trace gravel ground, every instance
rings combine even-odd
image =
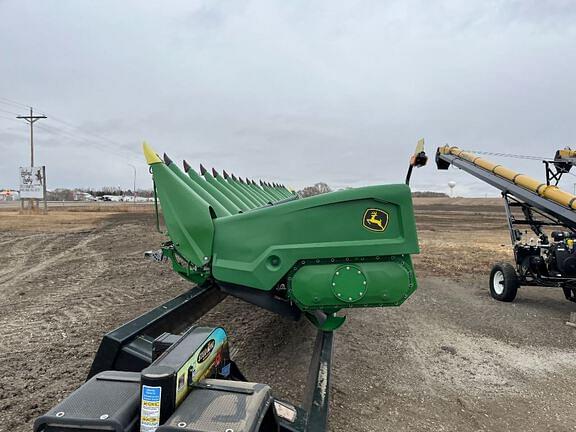
[[[459,285],[446,278],[424,277],[418,292],[400,308],[383,310],[354,311],[348,324],[337,334],[333,388],[332,431],[576,431],[575,421],[576,355],[574,330],[564,324],[571,311],[576,311],[574,305],[565,300],[561,291],[523,287],[516,302],[509,304],[494,301],[487,295],[487,275],[481,274],[478,280]]]
[[[400,308],[359,310],[350,311],[347,323],[336,333],[331,412],[331,431],[574,431],[576,365],[575,332],[564,324],[576,305],[565,300],[560,290],[522,288],[515,303],[507,304],[491,301],[486,288],[489,263],[509,256],[506,233],[497,205],[483,206],[481,200],[462,203],[438,201],[417,205],[422,251],[416,261],[420,289]],[[85,217],[56,226],[11,227],[0,224],[0,329],[0,431],[31,431],[31,422],[83,382],[102,334],[190,287],[166,266],[143,260],[142,251],[158,247],[163,237],[153,231],[153,217],[148,213],[116,213],[95,218],[92,226]],[[229,330],[234,356],[249,379],[269,383],[278,396],[298,402],[302,392],[315,332],[307,322],[293,323],[229,297],[201,320],[209,325],[223,325]]]

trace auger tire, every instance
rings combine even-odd
[[[492,269],[490,276],[489,287],[491,296],[498,301],[511,302],[515,299],[519,286],[520,286],[518,277],[515,268],[508,263],[496,263]]]

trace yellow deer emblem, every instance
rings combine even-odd
[[[386,229],[388,222],[388,215],[385,211],[378,209],[367,209],[364,214],[363,222],[363,226],[368,229],[374,231],[383,231]]]
[[[371,224],[375,224],[380,227],[381,230],[385,229],[384,228],[381,220],[376,218],[377,214],[377,212],[376,211],[372,211],[369,219],[367,219],[367,222]]]

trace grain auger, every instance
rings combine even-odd
[[[498,164],[493,163],[469,151],[465,151],[456,147],[445,146],[437,148],[436,161],[438,169],[447,169],[452,165],[501,190],[515,261],[514,265],[507,263],[496,263],[491,272],[489,286],[491,296],[497,300],[509,302],[515,299],[518,288],[522,286],[541,286],[562,288],[567,300],[576,302],[576,196],[559,188],[558,184],[563,175],[567,174],[576,163],[576,152],[570,149],[558,150],[554,158],[541,160],[545,164],[546,181],[541,181]],[[526,237],[529,232],[535,237]]]
[[[186,161],[182,172],[167,155],[162,159],[145,143],[144,151],[152,173],[170,241],[162,247],[162,256],[169,258],[175,271],[196,284],[215,284],[221,291],[297,320],[303,312],[321,330],[335,330],[346,318],[335,314],[342,309],[360,307],[398,306],[406,300],[417,286],[410,255],[419,251],[410,190],[407,185],[383,185],[344,190],[302,199],[282,185],[238,178],[225,172],[221,175],[214,169],[211,173],[201,165],[199,174]]]

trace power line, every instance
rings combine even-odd
[[[21,108],[27,108],[30,106],[2,97],[0,97],[0,103],[2,103],[12,105]],[[2,102],[3,101],[5,102]]]
[[[0,109],[0,111],[6,113],[14,115],[19,115],[19,114],[13,111],[3,110],[5,109]]]
[[[71,131],[53,126],[42,125],[37,127],[53,135],[57,135],[75,142],[87,144],[92,148],[104,152],[108,155],[112,154],[113,155],[124,160],[136,160],[136,155],[129,151],[107,143],[90,137],[82,136]]]
[[[0,131],[7,131],[17,129],[17,128],[20,129],[19,127],[13,126],[11,127],[1,128]]]
[[[507,157],[519,159],[532,160],[541,162],[550,160],[550,158],[536,156],[530,155],[523,155],[507,153],[489,152],[480,151],[472,150],[463,150],[463,151],[477,154],[488,155],[498,156],[503,157]],[[567,174],[573,177],[576,177],[576,174],[569,171],[564,171],[564,174]]]
[[[16,118],[4,116],[2,115],[0,115],[0,118],[4,119],[18,122],[18,120]]]
[[[123,148],[121,143],[104,136],[88,131],[83,130],[79,127],[67,121],[53,115],[36,107],[37,112],[45,116],[49,116],[51,120],[66,126],[66,128],[42,125],[37,127],[43,130],[48,131],[54,134],[58,134],[72,140],[84,142],[94,146],[96,139],[98,144],[97,149],[101,151],[105,151],[100,147],[107,147],[109,150],[105,153],[109,154],[111,153],[123,159],[134,160],[136,156],[135,152]],[[7,105],[22,107],[27,107],[29,106],[21,103],[4,97],[0,97],[0,103]],[[119,154],[118,152],[124,153]]]
[[[37,112],[44,115],[49,116],[52,120],[62,124],[68,127],[76,130],[82,134],[86,135],[90,135],[99,139],[99,140],[103,140],[115,145],[121,146],[121,143],[104,136],[95,133],[90,131],[82,130],[80,127],[40,109],[41,108],[36,107]],[[0,102],[5,101],[4,103],[20,106],[28,108],[29,106],[16,101],[2,97],[0,97]]]
[[[92,132],[83,130],[79,127],[71,123],[45,111],[40,109],[39,107],[35,107],[36,111],[42,115],[49,116],[51,120],[61,123],[86,135],[91,135],[99,139],[105,140],[115,144],[119,145],[121,144],[117,142],[101,135],[96,134]],[[6,103],[27,108],[30,106],[0,96],[0,103]],[[16,113],[10,112],[16,115]]]
[[[528,155],[523,155],[508,153],[503,153],[491,152],[472,150],[464,150],[462,151],[485,155],[490,155],[502,157],[507,157],[520,159],[533,160],[541,161],[544,160],[549,160],[550,158],[536,156]]]

